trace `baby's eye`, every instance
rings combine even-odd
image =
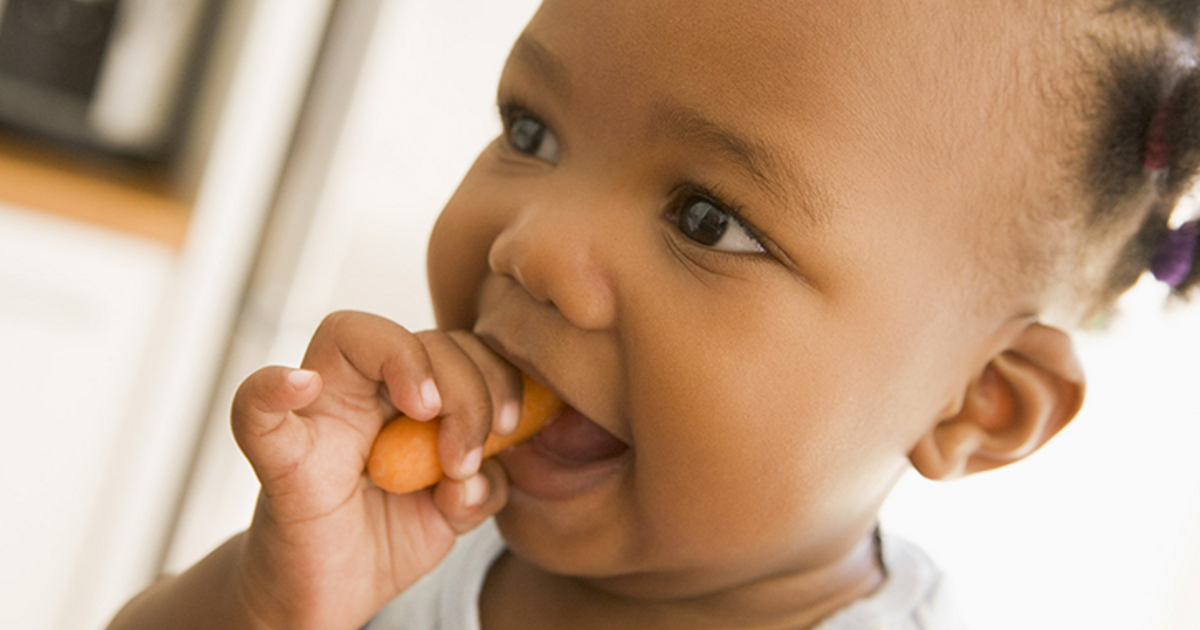
[[[755,253],[765,251],[761,243],[752,235],[746,229],[730,211],[724,209],[711,200],[700,196],[691,196],[684,200],[676,213],[675,219],[680,232],[689,239],[698,243],[716,250],[740,253]]]
[[[559,148],[556,136],[546,125],[536,118],[526,113],[515,113],[507,118],[506,133],[509,144],[517,151],[552,164],[557,164],[559,160]]]

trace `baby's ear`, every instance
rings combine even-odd
[[[959,409],[951,412],[923,436],[908,457],[918,472],[930,479],[948,479],[1005,465],[1028,456],[1062,429],[1078,413],[1083,401],[1085,379],[1070,337],[1063,331],[1032,322],[970,382]]]

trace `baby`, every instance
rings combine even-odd
[[[498,90],[504,133],[485,149],[445,209],[430,239],[429,278],[439,329],[413,334],[380,317],[357,313],[332,314],[315,334],[301,368],[265,367],[242,384],[233,407],[234,434],[263,485],[252,525],[185,573],[158,582],[124,608],[111,628],[797,628],[846,629],[959,627],[935,570],[917,549],[879,533],[876,512],[907,468],[944,480],[1026,458],[1060,430],[1080,408],[1085,384],[1068,331],[1104,312],[1144,272],[1151,271],[1182,294],[1198,280],[1195,226],[1171,215],[1200,165],[1200,75],[1194,58],[1195,0],[977,0],[760,0],[736,2],[665,0],[546,0],[512,50]],[[380,425],[398,412],[420,420],[443,417],[438,455],[448,478],[430,490],[395,496],[372,485],[363,469]],[[480,446],[490,432],[510,433],[516,422],[523,373],[545,385],[570,406],[538,439],[482,462]]]

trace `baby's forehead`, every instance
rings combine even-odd
[[[913,157],[915,151],[932,150],[958,164],[962,156],[977,161],[1015,150],[1044,152],[1049,146],[1026,147],[1048,129],[1046,108],[1065,105],[1039,96],[1062,89],[1074,64],[1072,47],[1060,36],[1064,26],[1051,27],[1042,2],[1023,10],[1006,1],[964,3],[959,0],[929,0],[915,10],[911,2],[896,0],[809,2],[780,0],[747,4],[718,2],[684,3],[672,0],[649,0],[594,3],[581,0],[549,0],[527,32],[567,65],[580,100],[605,101],[617,96],[648,111],[664,99],[709,118],[735,119],[768,135],[799,137],[806,142],[871,143]],[[638,103],[640,95],[655,102]]]
[[[669,0],[617,0],[600,4],[579,0],[548,0],[529,28],[537,39],[557,51],[574,43],[597,53],[591,56],[571,55],[565,60],[594,82],[625,87],[650,83],[663,92],[720,102],[724,98],[747,119],[759,113],[755,106],[770,102],[805,117],[816,104],[834,107],[874,93],[903,104],[909,111],[932,111],[944,119],[946,130],[980,124],[980,118],[1014,112],[1012,105],[1033,87],[1054,83],[1077,53],[1066,36],[1068,18],[1091,13],[1060,8],[1069,3],[1019,3],[997,0],[964,3],[959,0],[928,0],[916,8],[911,0],[844,0],[837,2],[775,0],[750,4]],[[1058,6],[1061,14],[1050,20],[1048,7]],[[1078,29],[1075,40],[1087,35]]]

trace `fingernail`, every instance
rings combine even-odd
[[[316,376],[315,372],[303,369],[297,369],[290,372],[286,377],[289,384],[297,389],[305,389],[311,384]]]
[[[482,504],[486,498],[487,494],[488,486],[486,478],[482,475],[476,475],[467,479],[464,483],[464,505],[467,507],[476,507]]]
[[[463,459],[460,465],[460,472],[464,478],[474,475],[479,471],[482,462],[483,452],[482,447],[478,447],[468,453]]]
[[[428,379],[420,385],[420,395],[423,406],[430,411],[439,411],[442,403],[438,389],[436,385],[432,379]]]
[[[502,434],[508,435],[515,431],[519,422],[519,409],[516,403],[510,403],[503,406],[500,412],[500,416],[498,422],[498,431]]]

